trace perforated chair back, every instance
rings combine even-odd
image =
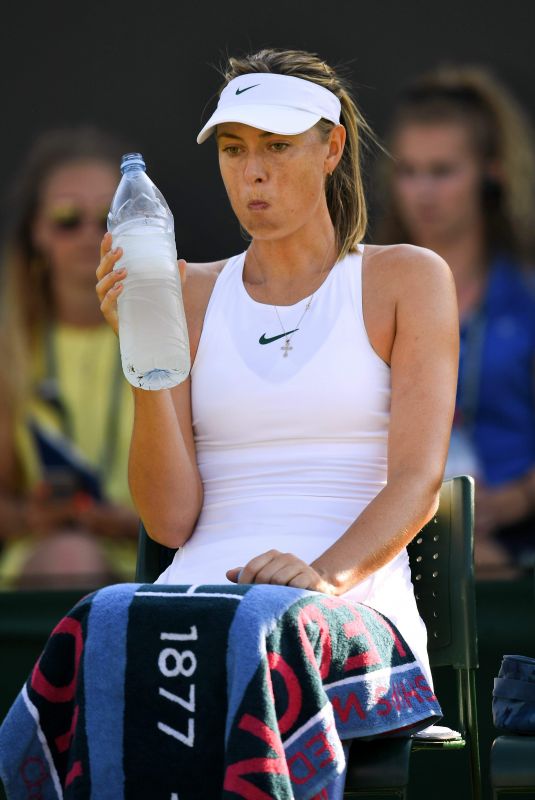
[[[474,484],[470,477],[462,476],[444,482],[441,489],[438,513],[412,541],[408,548],[411,571],[419,613],[424,621],[428,632],[428,650],[432,667],[452,665],[457,668],[477,668],[477,648],[475,594],[473,571],[473,528]]]

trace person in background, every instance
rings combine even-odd
[[[2,347],[0,413],[0,585],[4,587],[91,586],[133,577],[138,521],[131,505],[127,481],[127,458],[133,415],[130,391],[122,375],[117,339],[103,321],[94,291],[94,263],[106,225],[106,214],[117,183],[121,148],[112,137],[95,129],[86,127],[46,132],[32,147],[15,182],[5,227],[1,265],[0,343]]]
[[[376,229],[376,240],[386,243],[409,242],[437,251],[448,263],[455,278],[461,324],[461,347],[458,392],[446,476],[464,473],[476,478],[476,564],[479,576],[512,576],[535,562],[535,284],[532,270],[535,252],[535,159],[532,134],[527,120],[507,90],[483,68],[454,66],[435,70],[415,80],[400,97],[386,140],[392,158],[384,158],[378,183],[383,206]]]

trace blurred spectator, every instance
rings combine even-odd
[[[450,265],[456,282],[461,325],[461,353],[456,413],[446,475],[466,473],[476,477],[476,565],[480,577],[511,576],[535,562],[535,288],[532,269],[535,257],[535,160],[532,136],[528,121],[506,89],[483,68],[443,67],[416,80],[403,94],[395,110],[386,143],[392,158],[383,160],[379,184],[382,213],[376,232],[377,241],[387,244],[405,241],[437,251]]]
[[[0,370],[0,583],[3,587],[90,586],[134,577],[136,522],[127,486],[127,460],[133,411],[129,388],[122,376],[117,338],[103,321],[94,287],[100,242],[105,229],[107,211],[117,183],[121,149],[111,137],[90,127],[48,132],[36,142],[14,184],[3,241],[1,268],[0,344],[3,356]]]

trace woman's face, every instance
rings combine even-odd
[[[468,131],[461,122],[409,123],[402,124],[394,138],[392,151],[395,161],[393,183],[393,189],[398,211],[414,243],[447,242],[457,237],[470,227],[480,224],[482,213],[481,197],[482,167],[472,148]]]
[[[332,130],[328,141],[323,141],[315,127],[299,135],[289,136],[274,134],[240,123],[225,123],[219,125],[216,133],[221,174],[233,209],[242,226],[255,238],[273,240],[290,235],[314,220],[315,215],[322,214],[326,206],[325,193],[325,177],[337,164],[341,154],[345,132],[341,125]]]
[[[70,281],[94,287],[94,274],[99,255],[99,245],[106,228],[106,217],[119,177],[117,172],[109,163],[93,160],[69,163],[59,167],[49,175],[42,188],[40,200],[33,227],[33,242],[36,249],[45,259],[51,271],[53,280]]]

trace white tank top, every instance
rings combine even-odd
[[[311,305],[290,339],[291,350],[284,356],[285,333],[296,329],[307,301],[278,308],[281,323],[272,305],[257,302],[247,293],[243,281],[244,253],[229,260],[218,277],[208,305],[196,358],[191,372],[192,414],[197,460],[204,487],[204,505],[191,539],[179,549],[171,566],[159,577],[157,583],[227,583],[226,570],[246,564],[250,559],[270,549],[293,553],[309,564],[341,536],[386,484],[390,395],[390,369],[372,348],[364,325],[361,282],[362,248],[336,263],[313,297]],[[388,616],[399,628],[425,668],[425,631],[414,600],[407,555],[405,551],[345,595],[373,606]]]

